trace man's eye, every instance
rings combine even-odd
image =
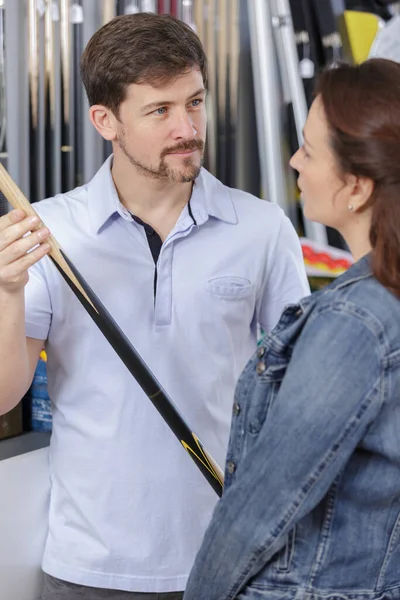
[[[199,106],[202,102],[202,99],[196,99],[192,101],[192,105],[195,107]]]
[[[161,116],[165,114],[167,110],[167,108],[165,107],[160,107],[162,108],[158,108],[155,112],[154,110],[154,114]]]

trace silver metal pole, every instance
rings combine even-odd
[[[72,70],[72,25],[70,19],[70,5],[69,0],[60,0],[61,52],[61,70],[62,92],[62,144],[61,148],[62,164],[62,191],[65,192],[75,187],[75,170],[74,147],[74,97],[73,88],[74,84]]]
[[[156,13],[157,11],[156,0],[141,0],[141,4],[140,8],[142,12],[151,12]]]
[[[45,39],[46,48],[45,57],[46,119],[46,196],[52,196],[61,192],[62,187],[61,182],[61,87],[60,72],[58,67],[60,64],[60,33],[59,28],[60,22],[59,7],[57,3],[47,4],[45,19],[45,28],[46,32]]]
[[[261,196],[279,205],[288,215],[289,209],[288,192],[284,175],[283,156],[283,137],[281,127],[281,117],[282,103],[279,98],[280,83],[278,75],[276,53],[274,45],[272,26],[272,19],[269,2],[262,0],[249,0],[248,4],[255,98],[261,174]]]
[[[292,19],[288,0],[274,0],[276,9],[275,14],[272,19],[273,25],[281,36],[284,59],[283,64],[280,65],[281,71],[286,70],[290,94],[292,101],[297,135],[299,146],[303,145],[303,128],[307,118],[308,111],[304,89],[300,74],[299,62],[296,45]],[[325,227],[321,224],[312,222],[304,218],[304,225],[306,236],[316,242],[327,244],[327,232]]]
[[[227,137],[229,112],[227,110],[227,100],[228,70],[229,66],[228,59],[228,11],[227,0],[219,0],[217,17],[215,26],[217,35],[216,48],[216,53],[217,59],[216,63],[217,73],[217,100],[218,104],[217,109],[217,151],[218,155],[217,164],[217,176],[223,183],[228,184],[227,177],[228,142]]]
[[[0,0],[0,158],[4,157],[6,137],[6,103],[5,92],[6,94],[5,85],[5,46],[4,25],[5,11],[4,0]]]
[[[7,123],[6,106],[6,78],[5,49],[4,22],[5,14],[4,0],[0,0],[0,162],[7,168],[6,132]],[[0,217],[9,211],[9,206],[4,194],[0,194]]]
[[[237,130],[238,118],[239,75],[240,38],[239,25],[239,0],[230,0],[228,7],[228,62],[227,66],[228,72],[228,104],[229,108],[228,112],[229,118],[227,136],[227,185],[234,187],[238,187],[238,169],[236,169],[236,165],[238,154],[238,148],[239,138]]]
[[[84,91],[80,76],[80,58],[83,51],[83,29],[84,15],[81,0],[74,0],[71,6],[72,37],[73,41],[71,51],[72,57],[73,93],[74,115],[74,122],[73,133],[75,184],[79,186],[85,183],[84,173],[83,137],[84,133],[83,122],[87,117],[83,110],[83,99]]]
[[[215,29],[216,7],[216,0],[204,0],[204,11],[203,13],[205,21],[204,28],[204,34],[205,38],[203,43],[208,57],[209,67],[209,72],[208,91],[206,104],[208,117],[207,130],[206,161],[206,165],[212,174],[217,176],[218,162],[217,146],[218,142],[217,135],[217,121],[218,99],[217,76],[216,35]]]
[[[88,109],[89,107],[86,94],[82,94],[83,112],[83,160],[84,164],[83,177],[84,181],[89,181],[101,166],[103,161],[103,140],[92,125],[88,116]],[[87,43],[96,30],[103,25],[105,16],[103,10],[109,2],[104,5],[100,1],[87,0],[83,0],[82,7],[84,18],[82,25],[83,33],[83,48]]]
[[[193,0],[182,0],[181,5],[181,15],[182,20],[190,26],[196,31],[195,21],[194,16],[194,4]]]
[[[28,25],[27,4],[26,0],[6,0],[5,7],[5,34],[6,68],[6,111],[7,129],[13,133],[7,136],[7,170],[26,196],[30,197],[30,168],[29,145],[29,112],[27,108],[29,104],[29,82],[27,65],[28,47]]]
[[[297,136],[300,144],[303,144],[303,136],[302,132],[308,112],[307,104],[302,81],[300,75],[299,63],[291,14],[289,5],[287,0],[275,0],[276,6],[276,15],[272,19],[273,26],[277,29],[281,37],[290,92],[293,103],[293,107]]]

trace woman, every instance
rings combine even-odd
[[[400,599],[400,129],[400,64],[376,59],[355,67],[343,66],[324,72],[305,127],[305,144],[290,161],[298,173],[306,217],[337,229],[345,238],[356,264],[327,288],[288,308],[275,328],[246,367],[237,386],[226,468],[225,490],[209,526],[188,583],[184,600],[259,600],[266,599],[351,600]]]

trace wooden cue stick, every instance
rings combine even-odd
[[[144,362],[136,350],[84,279],[65,254],[54,237],[50,235],[46,241],[51,245],[49,256],[66,282],[112,346],[116,352],[168,425],[217,494],[221,497],[223,486],[223,472],[188,425],[169,396]],[[38,216],[32,206],[12,179],[0,162],[0,189],[13,208],[22,210],[29,216]],[[36,227],[42,227],[42,223]]]

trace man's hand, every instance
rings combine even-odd
[[[39,217],[26,217],[25,212],[19,209],[12,211],[0,218],[0,289],[8,293],[14,293],[20,291],[27,283],[29,278],[28,269],[49,252],[50,246],[46,241],[50,233],[47,228],[41,227],[35,230],[40,223]]]

